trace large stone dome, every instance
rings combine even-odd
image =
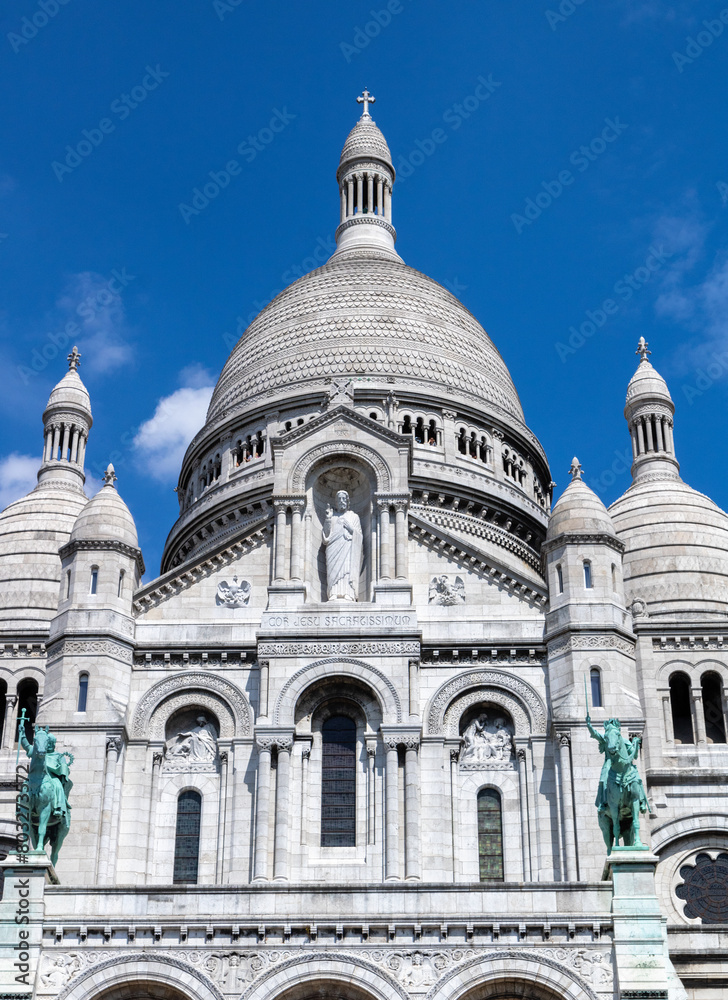
[[[452,294],[429,277],[394,259],[375,254],[335,258],[297,281],[274,299],[249,326],[227,360],[212,397],[206,421],[213,423],[261,397],[288,388],[297,391],[322,384],[332,376],[395,378],[399,388],[409,384],[439,397],[463,393],[486,408],[523,424],[523,411],[510,374],[496,347],[474,317]]]
[[[725,619],[728,615],[728,515],[706,496],[696,491],[676,476],[666,475],[659,477],[647,477],[634,483],[608,510],[619,536],[626,546],[624,557],[624,580],[628,601],[637,599],[645,602],[650,616],[693,617],[698,613],[706,617]]]

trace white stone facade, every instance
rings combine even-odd
[[[49,403],[39,487],[0,518],[0,575],[8,599],[0,602],[0,669],[6,703],[2,741],[3,845],[12,850],[16,716],[40,694],[37,717],[73,755],[72,825],[54,873],[38,856],[24,867],[11,852],[5,862],[4,944],[12,944],[22,879],[29,880],[31,995],[79,1000],[124,998],[297,1000],[329,994],[359,1000],[510,997],[648,1000],[715,1000],[728,985],[728,904],[703,913],[699,881],[728,891],[721,855],[728,853],[728,629],[724,568],[728,563],[728,516],[679,479],[672,436],[673,404],[643,345],[626,412],[635,450],[634,486],[607,511],[573,466],[571,484],[551,511],[549,467],[499,353],[475,319],[444,288],[404,264],[394,250],[391,157],[365,105],[365,113],[347,140],[338,173],[342,209],[332,261],[282,292],[246,330],[223,370],[205,424],[188,449],[179,479],[180,515],[167,540],[160,576],[146,583],[134,522],[109,473],[104,488],[88,503],[82,495],[83,449],[92,422],[75,355]],[[626,731],[645,737],[639,764],[651,806],[641,828],[653,852],[614,851],[609,864],[593,804],[603,760],[584,723],[584,678],[600,702],[590,710],[595,726],[616,715]],[[361,527],[363,559],[355,600],[326,600],[325,513],[343,489]],[[195,876],[184,881],[178,811],[185,800],[200,803]],[[23,995],[5,958],[0,996]],[[352,735],[332,744],[327,730],[343,718]],[[38,496],[47,533],[39,544]]]

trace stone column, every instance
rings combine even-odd
[[[391,203],[392,199],[392,190],[389,182],[385,182],[385,219],[391,223],[392,219]]]
[[[523,881],[532,881],[530,849],[530,840],[528,824],[528,815],[529,811],[528,798],[527,765],[527,752],[525,747],[518,747],[516,752],[518,767],[519,789],[519,799],[521,826],[522,852],[523,862]]]
[[[15,710],[18,700],[17,694],[7,694],[6,699],[5,714],[3,723],[2,750],[8,750],[14,745],[15,741],[17,722],[16,712]]]
[[[71,441],[71,449],[70,460],[73,464],[77,462],[78,446],[80,433],[78,428],[74,427],[72,432]]]
[[[83,466],[84,463],[85,453],[87,442],[87,437],[82,434],[79,447],[78,462],[79,465]]]
[[[311,582],[311,577],[312,557],[311,553],[312,543],[312,516],[310,511],[306,510],[304,517],[304,559],[303,576],[304,580]]]
[[[648,414],[644,419],[645,426],[647,450],[652,453],[655,449],[653,438],[652,422],[651,418]]]
[[[458,764],[460,751],[460,747],[449,747],[450,774],[451,806],[451,832],[452,862],[453,882],[457,882],[458,866],[457,834],[458,828],[457,815],[458,793]]]
[[[559,773],[564,841],[565,881],[573,881],[577,878],[574,815],[573,794],[571,771],[570,749],[571,739],[569,733],[562,732],[557,734],[559,749]]]
[[[385,740],[386,752],[386,769],[385,773],[386,791],[386,837],[385,876],[386,880],[395,880],[400,878],[399,865],[399,782],[398,743],[395,737]]]
[[[301,819],[300,844],[306,844],[307,815],[309,768],[312,745],[310,738],[303,747],[301,757],[301,796],[300,807]]]
[[[379,510],[380,532],[380,570],[379,575],[381,579],[391,579],[391,560],[390,537],[390,501],[386,499],[378,499],[377,502]]]
[[[258,765],[255,828],[254,861],[254,874],[253,881],[268,881],[269,811],[270,805],[271,757],[272,739],[259,739],[257,743],[258,749]]]
[[[668,418],[665,425],[665,436],[667,448],[669,450],[670,454],[674,456],[673,426],[672,421]]]
[[[694,731],[696,744],[707,745],[707,737],[703,701],[702,688],[699,684],[698,686],[691,686],[691,697]]]
[[[383,180],[380,175],[377,180],[377,210],[380,217],[383,213]]]
[[[367,803],[368,807],[367,824],[367,844],[372,846],[375,842],[375,774],[376,744],[373,742],[367,742],[366,746],[367,758]]]
[[[53,429],[53,442],[51,458],[53,461],[57,460],[58,453],[60,442],[60,426],[56,425]]]
[[[269,660],[259,660],[259,686],[258,709],[258,716],[267,718],[268,712],[269,673]]]
[[[373,214],[374,186],[374,176],[370,171],[367,175],[367,210],[369,214]]]
[[[354,213],[354,198],[353,191],[354,179],[353,175],[348,177],[346,182],[347,190],[347,217],[351,217]]]
[[[639,455],[644,454],[646,449],[645,445],[644,428],[642,418],[638,418],[636,424],[638,440]]]
[[[419,737],[408,737],[405,741],[405,879],[415,880],[420,878],[420,839],[419,806]]]
[[[446,461],[450,462],[454,461],[457,455],[456,434],[455,422],[457,415],[455,411],[447,409],[443,409],[442,413],[443,419],[443,440],[444,452]]]
[[[410,719],[419,719],[419,679],[420,659],[413,658],[409,660],[409,711]]]
[[[246,771],[244,754],[248,751],[246,746],[235,741],[232,747],[232,781],[233,791],[232,800],[230,864],[229,869],[231,883],[238,883],[249,880],[250,874],[248,857],[240,836],[236,835],[236,831],[240,831],[250,814],[246,781]]]
[[[659,693],[661,697],[665,738],[666,744],[671,746],[674,745],[674,732],[673,727],[670,694],[669,688],[665,689],[661,689]]]
[[[340,191],[341,200],[340,213],[340,223],[344,223],[346,216],[346,189],[343,184]]]
[[[634,424],[630,429],[631,438],[632,446],[633,460],[638,457],[638,448],[637,435],[636,430]]]
[[[69,442],[70,430],[70,426],[66,423],[64,423],[63,428],[63,434],[61,450],[61,460],[67,460],[67,453]]]
[[[403,499],[394,501],[395,513],[395,575],[397,579],[407,579],[408,574],[407,561],[408,527],[407,516],[408,500]]]
[[[274,848],[274,880],[287,880],[289,876],[288,821],[290,809],[289,795],[290,777],[290,759],[292,740],[279,738],[276,743],[278,749],[277,756],[277,767],[275,821]]]
[[[362,214],[363,208],[363,172],[356,172],[357,191],[356,206],[359,214]]]
[[[291,519],[291,565],[290,576],[292,580],[303,580],[302,567],[303,560],[302,517],[305,506],[305,499],[294,499],[290,504],[292,512]]]
[[[227,808],[228,768],[229,752],[222,749],[219,753],[220,767],[220,777],[218,811],[218,827],[215,884],[222,884],[224,880],[226,845]]]
[[[106,756],[100,832],[97,865],[98,880],[99,884],[109,884],[114,873],[109,871],[109,865],[111,850],[111,837],[117,833],[113,812],[115,793],[117,764],[122,746],[122,740],[120,736],[108,736],[106,740]]]
[[[232,450],[233,446],[232,440],[232,436],[229,435],[221,441],[221,468],[220,481],[225,482],[229,480],[233,466]]]
[[[276,512],[275,535],[275,555],[274,578],[278,582],[286,579],[285,555],[286,547],[286,519],[287,515],[288,501],[277,498],[274,502],[274,507]]]
[[[150,796],[147,826],[147,836],[145,862],[144,870],[146,881],[151,883],[154,878],[154,836],[156,828],[156,816],[159,791],[159,775],[164,758],[163,751],[152,751],[151,756],[152,762]]]
[[[662,429],[662,418],[658,415],[655,422],[656,450],[661,453],[664,449]]]

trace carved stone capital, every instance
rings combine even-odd
[[[460,748],[451,748],[449,752],[450,758],[451,763],[457,763],[459,759],[460,755]]]
[[[560,747],[567,748],[571,746],[571,737],[570,733],[564,732],[559,732],[557,735]]]
[[[449,409],[443,409],[442,412],[443,419],[455,421],[457,418],[457,412],[453,410]]]
[[[366,746],[366,750],[368,757],[372,757],[372,758],[376,756],[376,745],[367,742]]]
[[[527,755],[525,747],[519,747],[516,751],[516,756],[519,762],[525,764],[527,761]]]
[[[306,505],[306,497],[296,497],[290,499],[289,504],[292,511],[300,511],[302,514],[305,509]]]
[[[122,746],[122,740],[120,736],[107,736],[106,741],[106,751],[107,755],[113,751],[118,755],[120,753]]]
[[[164,753],[160,751],[155,751],[152,756],[153,767],[161,767],[164,760]]]
[[[228,751],[219,751],[219,759],[222,764],[227,764],[229,759],[229,755]]]

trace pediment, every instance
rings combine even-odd
[[[284,450],[298,446],[308,438],[321,436],[321,431],[327,429],[357,428],[399,450],[411,452],[412,440],[409,435],[403,435],[348,405],[341,403],[328,409],[307,422],[271,439],[271,445],[274,450]]]

